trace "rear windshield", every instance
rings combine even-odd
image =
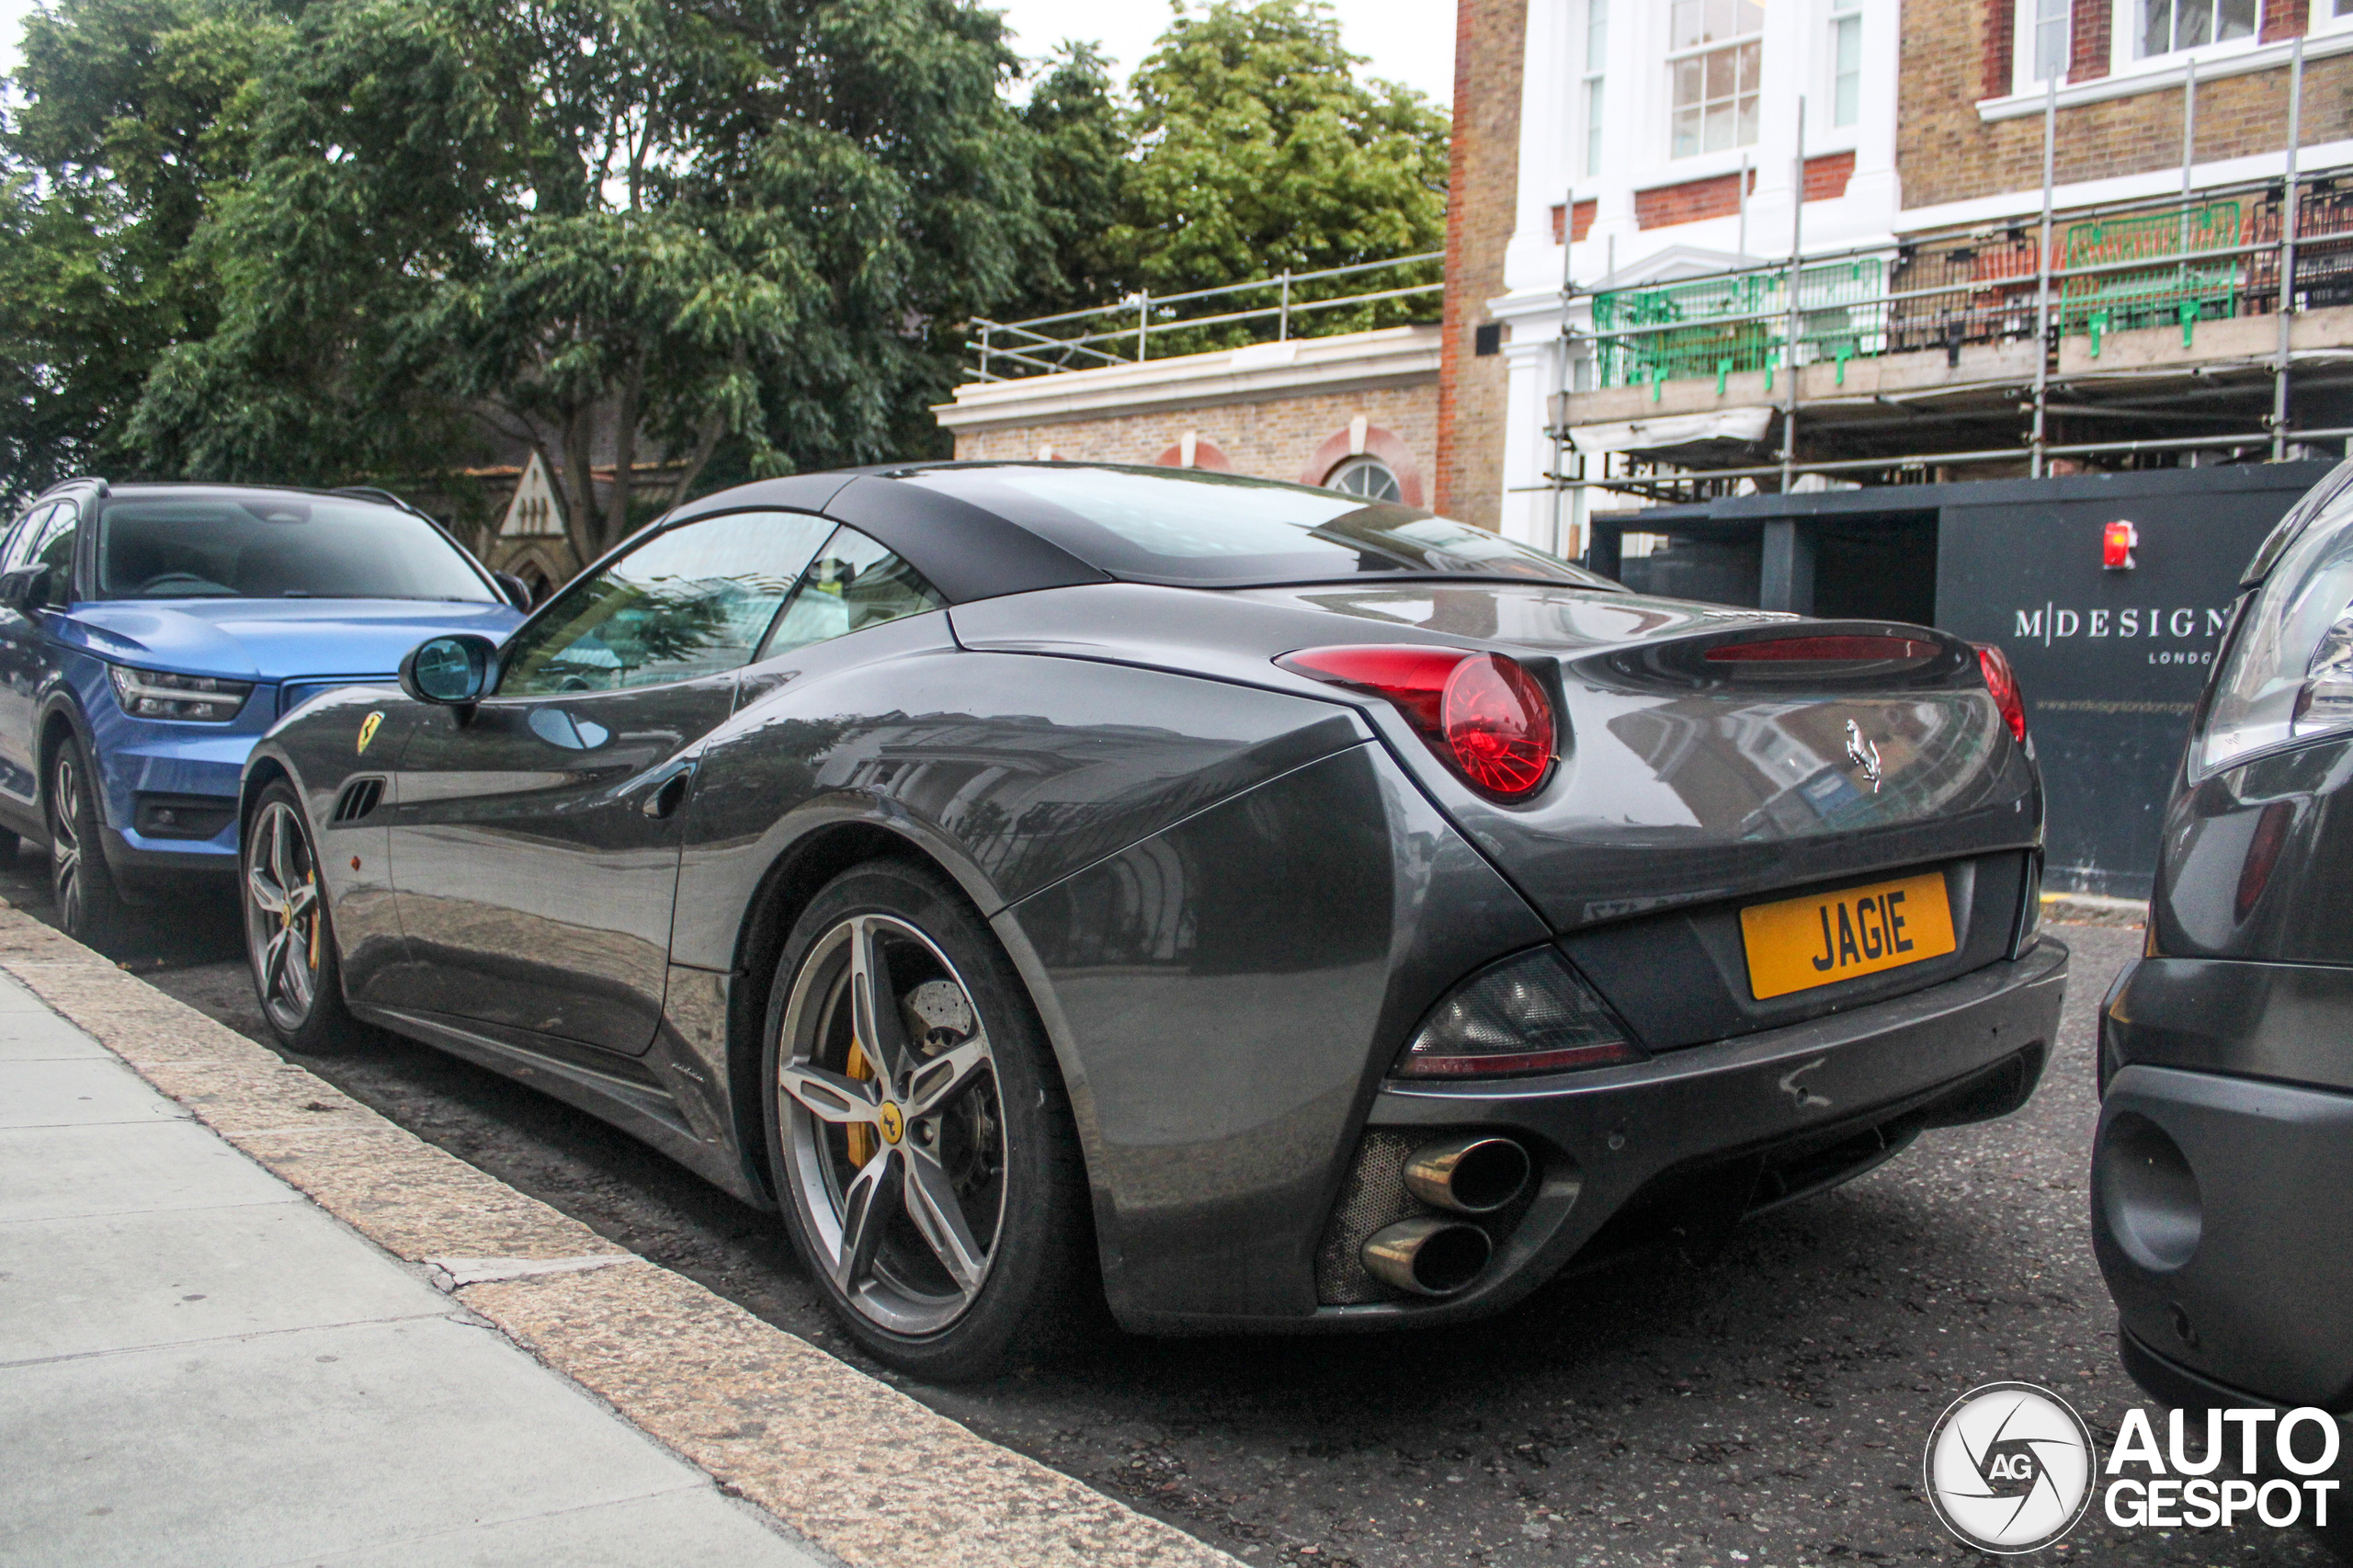
[[[1543,581],[1619,590],[1615,583],[1495,533],[1415,508],[1332,491],[1222,474],[1057,463],[961,466],[913,472],[904,480],[955,496],[1021,524],[1115,578],[1200,585],[1314,582],[1373,574],[1408,574]]]
[[[105,503],[98,517],[98,597],[108,599],[227,597],[392,598],[492,602],[496,597],[454,544],[424,519],[396,509],[353,500],[258,496],[121,497]]]

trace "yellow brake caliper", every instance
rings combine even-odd
[[[862,1169],[876,1153],[877,1131],[871,1125],[853,1122],[846,1129],[848,1156],[853,1168]],[[850,1045],[846,1067],[847,1075],[855,1080],[867,1081],[877,1076],[875,1070],[866,1058],[858,1042],[853,1040]]]

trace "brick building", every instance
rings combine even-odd
[[[1431,505],[1438,451],[1440,331],[1432,324],[1278,342],[1017,378],[969,381],[934,412],[953,436],[959,459],[1063,459],[1195,468],[1333,486],[1420,506]]]
[[[2336,371],[2353,334],[2353,0],[1461,0],[1441,443],[1444,497],[1459,515],[1495,518],[1512,537],[1577,551],[1588,513],[1756,488],[2006,476],[2288,455],[2337,443],[2353,413]],[[2290,75],[2300,46],[2303,68],[2296,187],[2286,194]],[[1555,459],[1568,474],[1611,480],[1609,488],[1554,486]],[[2041,231],[2047,134],[2052,169],[2047,264]],[[2291,267],[2290,322],[2279,319],[2281,268]],[[2228,442],[2279,430],[2268,454]],[[2281,250],[2290,210],[2301,252]]]

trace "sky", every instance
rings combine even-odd
[[[1343,0],[1338,6],[1346,43],[1354,52],[1370,57],[1364,74],[1404,81],[1441,104],[1450,102],[1455,18],[1454,0]],[[1017,35],[1014,47],[1024,55],[1041,56],[1065,38],[1100,42],[1123,82],[1167,24],[1168,12],[1164,0],[996,0]],[[0,0],[0,73],[14,69],[22,18],[32,0]]]
[[[1344,43],[1354,52],[1370,58],[1361,74],[1402,81],[1443,105],[1451,99],[1456,11],[1454,0],[1338,0]],[[1169,11],[1165,0],[983,0],[1004,11],[1017,51],[1026,56],[1042,55],[1065,38],[1099,42],[1114,62],[1115,74],[1123,82],[1168,24]]]

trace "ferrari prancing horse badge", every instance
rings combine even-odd
[[[364,754],[381,725],[384,716],[381,711],[371,711],[364,719],[358,732],[357,748],[358,754]]]

